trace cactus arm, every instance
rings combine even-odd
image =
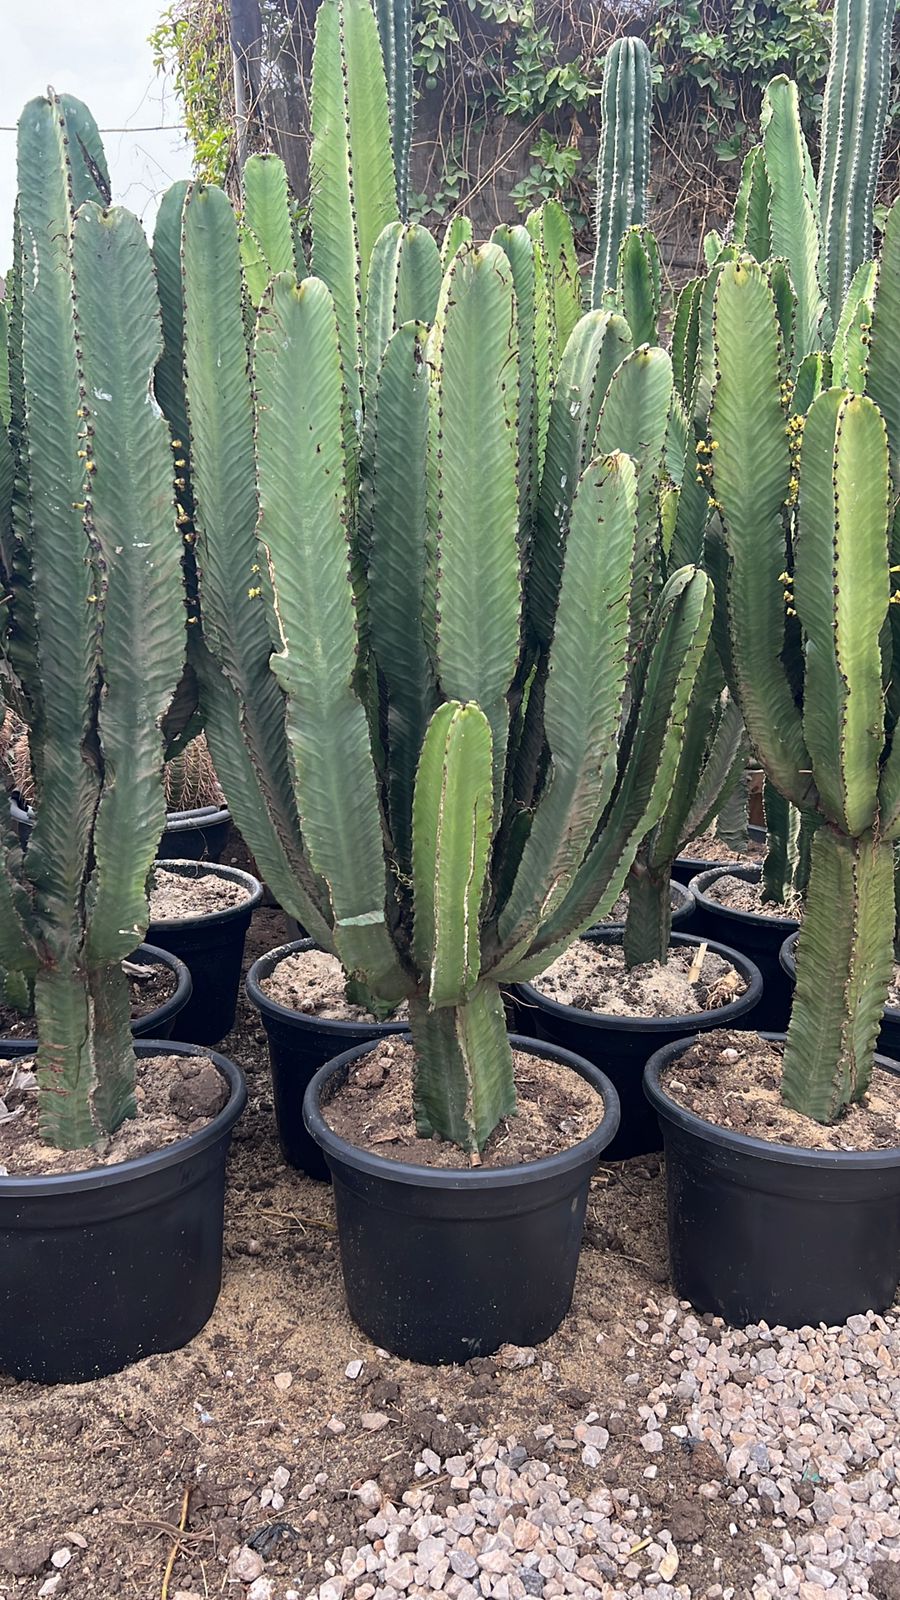
[[[463,244],[472,244],[474,237],[473,225],[470,218],[460,213],[451,218],[446,229],[441,247],[441,259],[442,275],[446,273],[453,258]]]
[[[541,643],[550,644],[563,560],[568,513],[575,489],[592,456],[601,407],[614,373],[632,348],[629,330],[621,316],[595,310],[580,320],[563,355],[551,402],[544,469],[538,499],[535,531],[528,582],[527,609],[529,629]]]
[[[416,1058],[414,1101],[419,1134],[450,1139],[467,1151],[480,1151],[501,1119],[516,1112],[513,1061],[502,998],[494,983],[480,983],[463,1005],[432,1010],[420,996],[410,999],[410,1023]]]
[[[691,805],[683,824],[683,837],[676,852],[680,853],[691,840],[704,833],[728,801],[746,767],[748,751],[743,721],[736,703],[728,696],[722,708]]]
[[[900,202],[895,201],[889,213],[883,238],[869,339],[866,391],[879,407],[886,423],[890,448],[892,481],[895,495],[900,493],[900,339],[897,334],[900,327]]]
[[[172,431],[173,440],[180,441],[175,454],[180,455],[188,450],[189,432],[184,386],[184,310],[181,265],[181,237],[183,209],[189,186],[186,180],[172,185],[163,195],[155,223],[153,243],[153,258],[156,275],[162,321],[163,345],[155,373],[154,386],[156,397]]]
[[[660,567],[659,546],[658,484],[663,468],[673,385],[671,360],[667,353],[656,347],[643,346],[630,353],[615,372],[602,405],[594,446],[601,454],[619,450],[635,460],[637,481],[637,538],[631,602],[632,621],[631,636],[633,650],[643,634]]]
[[[825,268],[833,324],[837,324],[853,275],[872,250],[874,199],[888,113],[891,63],[891,33],[896,7],[892,0],[837,0],[833,10],[831,56],[824,97],[818,189]]]
[[[294,272],[299,278],[306,275],[304,271],[298,272],[286,169],[282,160],[271,153],[252,154],[245,163],[241,178],[243,205],[240,235],[240,248],[246,286],[251,305],[257,309],[272,277],[281,272]]]
[[[368,398],[377,381],[378,367],[388,342],[397,328],[410,321],[431,325],[436,314],[441,278],[440,255],[436,244],[427,230],[416,224],[405,226],[393,222],[379,235],[372,252],[368,278],[365,333],[365,390]]]
[[[408,212],[410,158],[413,124],[412,7],[411,0],[374,0],[387,81],[398,204],[401,217],[405,220]]]
[[[837,326],[831,354],[832,377],[835,384],[862,394],[866,388],[869,338],[878,273],[877,264],[873,261],[864,261],[854,274]]]
[[[687,283],[678,295],[672,331],[671,354],[675,388],[688,414],[693,415],[693,395],[699,349],[700,325],[700,306],[703,284],[701,279],[693,279]]]
[[[648,636],[653,642],[641,673],[636,705],[620,758],[619,781],[607,814],[564,900],[542,926],[529,951],[515,962],[499,961],[492,975],[499,982],[521,982],[543,970],[571,941],[574,936],[609,908],[622,888],[641,839],[654,827],[669,799],[679,760],[685,715],[711,628],[713,591],[704,573],[686,567],[670,577],[657,603]]]
[[[719,371],[710,412],[714,492],[719,505],[728,557],[726,594],[730,633],[730,687],[740,707],[752,743],[781,792],[802,806],[810,783],[802,774],[810,768],[800,717],[782,661],[785,636],[784,570],[786,562],[784,515],[791,473],[787,421],[780,397],[781,351],[774,299],[762,269],[750,261],[726,264],[718,281],[715,317],[715,344]]]
[[[539,924],[564,899],[612,792],[616,777],[618,732],[626,684],[629,602],[636,542],[637,488],[633,463],[624,455],[592,462],[581,478],[574,499],[543,702],[543,724],[550,755],[549,770],[510,894],[499,918],[498,939],[505,960],[530,945]]]
[[[661,308],[661,262],[658,244],[652,231],[647,227],[636,225],[627,230],[623,237],[618,257],[616,301],[628,323],[636,346],[655,341]]]
[[[541,259],[548,296],[547,310],[551,333],[550,349],[551,373],[555,374],[572,333],[582,314],[582,295],[577,253],[571,222],[560,201],[550,200],[527,216],[526,226]]]
[[[372,434],[372,528],[368,574],[371,636],[374,655],[384,683],[387,702],[388,804],[391,833],[402,871],[408,875],[411,852],[412,800],[416,767],[425,732],[435,704],[436,685],[421,623],[425,577],[425,462],[429,418],[428,377],[425,354],[428,329],[409,323],[395,332],[383,355],[375,398],[367,413],[367,428]]]
[[[797,300],[795,356],[796,363],[820,344],[821,323],[826,304],[822,283],[821,243],[818,210],[810,157],[800,122],[798,91],[794,83],[782,76],[774,78],[766,88],[761,125],[770,192],[771,254],[786,259]]]
[[[479,707],[450,701],[439,708],[430,721],[421,750],[414,790],[412,871],[414,900],[413,957],[426,985],[429,1006],[438,1007],[462,1004],[478,982],[481,958],[479,920],[492,833],[492,759],[490,726]]]
[[[830,382],[830,358],[826,352],[816,351],[809,354],[802,362],[797,372],[790,404],[791,417],[804,417],[815,399]]]
[[[803,731],[821,804],[828,818],[845,833],[858,836],[872,826],[876,812],[880,760],[884,741],[880,633],[888,613],[890,590],[888,571],[888,455],[885,425],[872,400],[832,389],[817,397],[806,418],[801,454],[799,510],[794,548],[794,599],[805,640]]]
[[[81,940],[81,914],[91,825],[99,793],[98,769],[83,757],[97,684],[99,645],[95,579],[86,525],[89,473],[80,411],[85,397],[70,254],[73,197],[88,194],[88,183],[75,154],[90,136],[87,112],[51,98],[31,102],[22,115],[19,143],[19,188],[24,263],[22,309],[22,375],[28,398],[27,435],[30,525],[31,598],[39,627],[38,652],[43,744],[53,760],[41,762],[38,814],[28,853],[27,874],[34,885],[36,912],[47,925],[47,937],[59,961],[70,961]],[[54,618],[54,626],[40,628],[40,616]]]
[[[733,231],[734,241],[740,249],[751,255],[759,262],[765,262],[773,253],[770,224],[771,193],[766,166],[765,152],[762,145],[757,145],[750,150],[744,160],[738,194],[735,201]]]
[[[601,127],[597,166],[596,217],[596,245],[592,278],[592,303],[595,308],[601,306],[604,293],[615,286],[616,264],[621,238],[629,226],[646,222],[650,151],[650,123],[652,100],[650,52],[642,39],[627,37],[614,42],[605,58],[601,91]]]
[[[345,379],[352,416],[361,424],[362,343],[366,309],[366,283],[372,250],[384,227],[398,218],[386,83],[371,0],[323,0],[316,15],[311,94],[310,215],[313,239],[311,269],[331,290],[337,311]]]
[[[104,780],[93,832],[94,864],[87,890],[87,960],[96,966],[125,959],[141,941],[148,922],[146,883],[165,824],[161,723],[181,676],[185,650],[184,612],[181,602],[181,542],[175,519],[173,475],[169,432],[164,417],[147,404],[147,395],[162,342],[151,257],[139,220],[119,207],[104,213],[91,203],[81,209],[74,226],[72,259],[79,290],[79,321],[89,437],[97,465],[91,480],[92,533],[103,578],[97,602],[102,608],[102,692],[98,720]]]
[[[539,310],[536,301],[536,270],[535,251],[530,235],[524,226],[511,227],[502,224],[491,234],[491,242],[503,250],[510,264],[515,298],[519,355],[519,494],[521,535],[523,546],[530,540],[539,484],[540,464],[539,458],[538,383],[536,345],[539,334],[537,325]]]
[[[260,312],[253,354],[260,539],[271,577],[278,647],[270,665],[286,696],[286,717],[298,811],[310,863],[329,886],[336,949],[350,977],[363,981],[371,994],[386,1005],[397,1003],[408,987],[386,927],[386,874],[377,782],[365,710],[353,687],[357,661],[356,619],[350,575],[345,476],[341,422],[343,402],[339,337],[332,297],[323,282],[311,277],[299,285],[287,274],[275,278]]]
[[[314,937],[331,949],[326,893],[304,856],[288,760],[283,697],[270,671],[271,637],[260,586],[252,406],[241,300],[241,279],[236,223],[223,191],[198,187],[190,190],[183,213],[186,390],[189,416],[197,559],[200,577],[205,648],[197,658],[203,710],[214,761],[232,809],[262,871],[281,903],[300,919]]]
[[[788,1105],[821,1122],[832,1122],[849,1102],[861,1100],[867,1089],[892,968],[894,913],[893,852],[890,843],[871,838],[847,839],[826,826],[816,832],[812,846],[812,866],[807,904],[797,962],[797,982],[784,1058],[782,1095]]]
[[[459,253],[449,267],[428,349],[432,378],[428,470],[428,519],[431,556],[426,637],[433,630],[435,662],[439,682],[446,698],[478,702],[491,723],[498,802],[502,792],[509,719],[506,697],[518,664],[521,609],[518,486],[518,399],[516,325],[511,270],[501,249],[487,245]]]

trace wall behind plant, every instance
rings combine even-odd
[[[727,220],[744,153],[755,135],[763,86],[777,72],[786,71],[798,81],[804,118],[814,138],[829,50],[830,16],[816,0],[541,0],[415,0],[417,117],[413,164],[413,215],[434,224],[466,209],[480,233],[553,195],[567,205],[585,255],[591,250],[593,178],[602,59],[611,41],[624,33],[640,33],[652,48],[656,83],[651,215],[672,277],[680,280],[699,264],[703,232]],[[196,149],[198,172],[235,188],[240,153],[274,147],[285,159],[296,196],[306,194],[309,68],[317,0],[175,0],[153,35],[157,57],[174,69]],[[890,184],[897,174],[900,119],[897,71],[885,176]],[[895,38],[895,61],[900,69],[900,42]],[[237,72],[230,40],[237,43]]]

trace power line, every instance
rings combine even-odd
[[[101,128],[96,131],[102,134],[143,133],[157,131],[186,131],[187,124],[168,124],[166,125],[155,125],[124,127],[113,127]],[[18,131],[16,125],[0,125],[0,132],[14,133]]]

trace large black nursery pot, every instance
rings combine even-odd
[[[218,1043],[234,1026],[245,939],[254,910],[262,898],[262,886],[258,879],[240,869],[194,861],[165,860],[161,863],[167,871],[179,874],[187,878],[211,875],[239,884],[247,890],[247,897],[236,906],[207,915],[151,922],[148,932],[148,940],[180,957],[190,968],[194,991],[179,1020],[179,1037],[191,1043],[210,1045]]]
[[[900,1278],[900,1147],[887,1151],[855,1152],[816,1150],[775,1144],[718,1127],[674,1103],[660,1083],[661,1074],[693,1041],[670,1043],[649,1059],[644,1087],[663,1129],[668,1193],[668,1229],[673,1284],[678,1296],[734,1325],[760,1322],[791,1327],[840,1323],[855,1312],[883,1311],[892,1303]],[[897,1064],[878,1056],[879,1065],[897,1073]],[[785,1036],[766,1033],[761,1037],[781,1039]]]
[[[192,990],[191,974],[185,963],[169,951],[149,944],[142,944],[130,959],[138,964],[163,966],[175,976],[176,984],[174,992],[163,1002],[132,1022],[131,1031],[135,1038],[171,1039],[177,1018],[182,1014],[190,999]]]
[[[533,1163],[504,1168],[434,1169],[390,1160],[351,1145],[328,1127],[321,1110],[346,1077],[350,1064],[375,1047],[371,1041],[322,1066],[307,1090],[303,1108],[308,1128],[323,1150],[332,1173],[345,1290],[351,1317],[376,1344],[403,1358],[429,1364],[463,1362],[509,1343],[531,1347],[551,1336],[571,1304],[591,1175],[618,1124],[619,1108],[614,1087],[595,1066],[567,1052],[513,1034],[512,1046],[567,1066],[591,1083],[604,1100],[604,1119],[589,1136],[569,1150]]]
[[[690,887],[676,881],[673,876],[670,885],[672,904],[671,926],[673,931],[685,931],[692,921],[695,911],[694,896]],[[621,938],[624,932],[624,922],[604,921],[589,929],[589,933],[602,932]]]
[[[762,873],[761,865],[720,865],[694,877],[690,886],[695,898],[695,915],[691,926],[692,932],[741,952],[754,963],[762,975],[764,990],[762,999],[749,1023],[753,1028],[781,1032],[787,1028],[792,1000],[792,988],[778,958],[785,938],[799,927],[798,919],[788,916],[765,916],[729,908],[710,898],[707,892],[714,882],[727,875],[752,883],[759,883]]]
[[[732,863],[724,863],[720,860],[714,860],[692,855],[690,845],[685,853],[676,858],[672,868],[673,880],[688,887],[698,874],[728,865],[743,865],[750,864],[737,853]],[[764,828],[749,826],[747,830],[748,841],[765,848],[767,834]]]
[[[663,1148],[658,1119],[643,1093],[643,1072],[649,1057],[663,1045],[715,1029],[742,1026],[759,1005],[763,990],[762,979],[756,966],[738,951],[710,942],[709,950],[732,963],[747,984],[744,994],[725,1006],[685,1016],[660,1018],[623,1017],[579,1009],[556,1001],[529,983],[517,987],[519,1015],[528,1026],[523,1030],[591,1062],[611,1078],[620,1102],[621,1118],[618,1130],[604,1151],[604,1160],[623,1160]],[[621,935],[607,929],[590,931],[582,937],[594,943],[621,943]],[[702,941],[697,936],[677,933],[672,936],[671,945],[699,946]]]
[[[288,1164],[323,1182],[330,1179],[329,1167],[320,1148],[307,1129],[303,1117],[303,1101],[308,1086],[316,1072],[327,1062],[361,1044],[407,1031],[407,1023],[384,1023],[322,1019],[282,1005],[265,994],[261,983],[270,976],[279,963],[290,956],[316,948],[313,939],[302,938],[272,950],[253,963],[244,984],[249,1000],[259,1010],[267,1036],[276,1122],[281,1150]]]
[[[185,810],[167,812],[165,829],[158,850],[158,859],[183,859],[218,861],[225,846],[231,820],[230,813],[225,807],[206,806]],[[34,813],[13,798],[10,802],[10,811],[17,828],[22,849],[26,849],[34,822]]]
[[[893,1060],[900,1060],[900,1008],[885,1005],[877,1048],[885,1056]],[[790,984],[792,993],[796,982],[796,953],[799,929],[785,940],[779,953],[780,962]]]
[[[19,1379],[47,1383],[87,1381],[113,1372],[142,1357],[182,1347],[207,1323],[221,1287],[225,1166],[232,1130],[246,1103],[246,1088],[240,1068],[220,1055],[180,1043],[142,1039],[137,1054],[207,1055],[225,1079],[230,1090],[228,1104],[205,1128],[162,1150],[111,1166],[60,1176],[0,1177],[0,1371]],[[34,1041],[0,1041],[0,1055],[10,1058],[34,1054]]]

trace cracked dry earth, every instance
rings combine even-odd
[[[861,1317],[832,1330],[728,1330],[674,1301],[666,1281],[663,1172],[656,1156],[598,1170],[573,1309],[561,1331],[537,1351],[509,1349],[459,1368],[431,1371],[376,1351],[350,1322],[344,1308],[329,1191],[285,1169],[275,1141],[264,1045],[256,1015],[242,1002],[237,1028],[223,1046],[249,1073],[250,1104],[234,1145],[230,1170],[224,1288],[214,1319],[190,1346],[95,1383],[52,1390],[0,1381],[0,1598],[134,1597],[138,1600],[398,1600],[439,1595],[461,1600],[578,1596],[586,1600],[757,1600],[900,1596],[900,1317]],[[248,941],[248,959],[288,937],[280,913],[259,911]]]

